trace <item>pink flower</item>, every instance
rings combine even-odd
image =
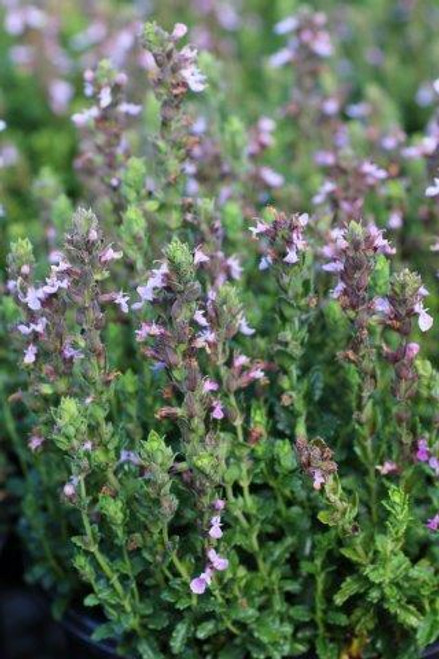
[[[130,463],[136,466],[140,465],[141,461],[139,456],[136,452],[128,450],[122,450],[120,456],[119,460],[119,464],[126,463]]]
[[[223,499],[217,499],[213,502],[213,506],[215,510],[220,511],[224,510],[226,503]]]
[[[104,109],[110,106],[112,102],[112,97],[111,88],[107,85],[103,87],[102,88],[99,93],[99,104],[102,109]]]
[[[209,261],[210,260],[208,256],[202,251],[202,247],[201,246],[197,246],[194,252],[194,265],[199,265],[200,263],[204,263]]]
[[[376,469],[383,475],[385,475],[398,472],[398,467],[396,463],[392,461],[387,460],[382,464],[384,465],[377,465]]]
[[[129,296],[124,294],[121,290],[117,295],[114,301],[115,304],[117,304],[123,313],[128,313],[129,310],[128,307]]]
[[[426,197],[432,198],[437,197],[439,194],[439,178],[434,178],[434,184],[427,187],[425,193]]]
[[[378,297],[380,298],[375,298],[373,301],[373,306],[375,311],[379,313],[381,313],[385,315],[391,315],[392,311],[392,308],[388,299],[386,298]]]
[[[261,221],[257,221],[257,223],[255,227],[250,227],[249,230],[252,233],[253,237],[258,236],[256,235],[262,234],[267,232],[269,228],[265,223]]]
[[[264,372],[261,368],[256,367],[252,369],[251,369],[249,373],[249,377],[254,380],[256,380],[261,379],[265,377],[265,373]]]
[[[165,331],[163,327],[159,325],[154,322],[150,323],[143,322],[139,330],[136,330],[136,341],[144,341],[149,336],[158,336],[162,335]]]
[[[222,403],[218,400],[217,400],[213,403],[211,416],[215,419],[220,420],[224,418],[224,413]]]
[[[203,310],[196,310],[193,317],[196,322],[201,326],[204,327],[208,327],[209,323],[205,317],[205,313],[207,313]]]
[[[346,288],[345,284],[341,281],[339,281],[335,287],[330,293],[331,297],[335,298],[333,299],[338,299]]]
[[[247,356],[243,355],[236,355],[233,362],[233,367],[237,369],[238,369],[245,365],[249,363],[249,359]]]
[[[57,271],[53,270],[50,277],[46,278],[46,284],[42,287],[42,292],[45,297],[57,293],[59,289],[67,289],[69,285],[69,281],[67,278],[61,279],[57,279]]]
[[[279,68],[292,61],[292,54],[288,48],[282,48],[282,49],[273,54],[269,58],[269,63],[272,68]]]
[[[212,580],[212,576],[213,572],[211,568],[208,567],[200,576],[194,579],[190,583],[190,588],[193,593],[199,595],[204,594],[207,588],[210,584]]]
[[[270,187],[275,188],[279,188],[284,184],[285,180],[283,175],[274,171],[272,168],[265,166],[259,168],[259,175],[263,182]]]
[[[429,530],[434,531],[438,531],[439,529],[439,514],[437,514],[432,518],[431,518],[427,521],[426,526]]]
[[[365,161],[360,167],[360,171],[364,174],[366,178],[366,182],[371,185],[381,180],[385,180],[388,176],[387,172],[383,169],[379,168],[375,163],[369,161]]]
[[[42,436],[38,435],[33,435],[29,438],[28,442],[28,446],[32,452],[36,452],[43,444],[45,440]]]
[[[239,322],[239,331],[243,334],[247,336],[251,336],[255,333],[255,329],[254,329],[249,326],[247,321],[245,317],[242,317]]]
[[[420,348],[419,344],[415,342],[411,342],[407,344],[405,351],[405,358],[410,362],[412,362],[415,358],[419,352]]]
[[[71,118],[73,123],[78,127],[82,127],[86,125],[91,121],[95,119],[99,114],[99,110],[96,106],[92,106],[91,108],[83,110],[82,112],[76,113]]]
[[[174,26],[173,31],[171,35],[172,38],[177,41],[184,37],[187,33],[188,29],[186,25],[182,23],[176,23]]]
[[[322,485],[325,483],[325,479],[321,470],[319,469],[315,469],[313,475],[313,488],[316,490],[320,490]]]
[[[75,349],[71,346],[70,342],[67,341],[64,345],[62,349],[62,356],[67,360],[71,359],[75,361],[75,360],[80,359],[84,357],[84,356],[81,350]]]
[[[230,277],[235,280],[239,280],[242,274],[243,270],[242,266],[240,264],[239,259],[235,256],[230,256],[226,262],[230,272]]]
[[[428,462],[428,461],[430,457],[430,453],[427,441],[426,439],[419,439],[417,443],[417,447],[416,458],[419,462]]]
[[[204,393],[208,393],[212,391],[217,391],[219,388],[219,384],[211,379],[207,378],[203,381],[203,391]]]
[[[135,104],[126,102],[124,102],[119,105],[117,109],[120,113],[125,114],[131,116],[136,116],[140,114],[142,110],[142,105]]]
[[[228,559],[221,557],[213,548],[208,551],[208,557],[214,569],[218,571],[223,571],[227,569],[229,565]]]
[[[38,349],[35,345],[31,343],[25,350],[24,353],[24,357],[23,362],[28,365],[32,364],[35,362],[38,351]]]
[[[263,256],[260,261],[259,266],[259,270],[262,271],[269,269],[273,262],[272,258],[269,256]]]
[[[428,309],[425,309],[422,303],[423,302],[419,302],[415,305],[414,310],[418,315],[418,325],[422,332],[426,332],[432,327],[433,323],[433,317],[428,313]]]
[[[295,247],[289,247],[286,255],[283,260],[284,262],[292,265],[293,264],[297,263],[299,259],[298,258],[297,251]]]
[[[110,245],[100,254],[99,259],[101,263],[107,263],[111,261],[120,259],[123,255],[123,251],[117,251],[113,250],[112,246]]]
[[[294,16],[289,16],[277,23],[274,27],[274,32],[279,35],[283,35],[295,31],[299,24],[298,19]]]
[[[220,516],[215,516],[211,518],[211,526],[209,532],[209,536],[214,539],[219,539],[222,537],[223,533],[221,527],[222,525]]]
[[[202,92],[206,87],[206,78],[193,61],[197,55],[197,51],[189,46],[185,46],[180,53],[193,60],[189,64],[180,71],[181,75],[188,86],[194,93]]]
[[[41,309],[41,300],[45,299],[44,293],[42,289],[36,289],[32,286],[30,286],[27,291],[27,293],[24,300],[29,308],[34,311],[37,311]]]
[[[340,261],[333,261],[331,262],[323,265],[322,268],[325,272],[335,273],[343,271],[344,267],[343,263]]]
[[[78,480],[77,478],[73,477],[72,479],[65,484],[63,488],[63,492],[64,496],[68,499],[71,499],[75,497]]]

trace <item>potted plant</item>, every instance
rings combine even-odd
[[[21,529],[30,563],[29,578],[43,585],[54,600],[54,609],[72,629],[76,603],[96,609],[99,626],[81,616],[82,634],[109,644],[97,651],[147,659],[175,656],[227,659],[302,656],[308,652],[319,657],[392,657],[416,657],[439,636],[437,537],[439,519],[436,481],[438,450],[436,425],[437,371],[421,350],[434,321],[424,304],[428,293],[419,274],[409,268],[371,217],[370,207],[381,204],[392,163],[377,165],[335,146],[330,165],[334,180],[321,191],[312,214],[268,206],[256,187],[265,178],[272,194],[280,179],[258,161],[274,129],[269,120],[258,124],[248,135],[239,121],[227,119],[221,136],[193,123],[186,100],[207,86],[194,49],[181,44],[187,29],[179,22],[169,34],[151,22],[144,31],[150,92],[146,156],[125,145],[130,118],[141,112],[127,97],[128,79],[105,60],[85,77],[92,107],[73,115],[82,135],[79,164],[89,177],[88,192],[99,213],[80,206],[46,268],[35,260],[30,242],[24,238],[11,244],[8,289],[18,305],[14,325],[28,384],[13,398],[28,409],[29,433],[22,441],[26,463]],[[308,107],[315,122],[330,39],[320,15],[305,11],[277,29],[279,33],[299,30],[303,42],[300,75],[290,107],[299,103],[298,125],[309,129]],[[318,128],[323,139],[332,135],[332,119]],[[294,59],[296,41],[292,40],[282,58]],[[203,64],[215,74],[214,63],[206,57]]]

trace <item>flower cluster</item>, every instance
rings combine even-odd
[[[84,85],[85,95],[93,100],[93,105],[73,115],[71,119],[81,132],[82,136],[81,152],[76,160],[76,167],[79,174],[94,182],[99,186],[95,191],[96,196],[105,192],[109,193],[116,211],[120,205],[119,194],[123,169],[130,155],[130,148],[125,134],[129,119],[138,116],[142,110],[142,105],[126,101],[126,89],[128,82],[128,77],[125,73],[117,71],[109,60],[102,60],[95,71],[89,69],[84,72]]]
[[[302,469],[312,478],[314,490],[320,490],[337,471],[337,465],[333,458],[333,453],[323,440],[319,438],[309,442],[303,437],[298,437],[296,441],[296,448]]]
[[[323,12],[313,12],[303,9],[296,14],[289,16],[275,25],[275,33],[279,35],[287,35],[290,39],[285,47],[270,57],[271,66],[279,67],[289,63],[302,64],[306,63],[311,70],[319,64],[319,60],[328,58],[334,53],[331,38],[326,28],[327,18]]]
[[[190,584],[190,588],[193,593],[199,595],[204,594],[207,588],[211,583],[215,572],[219,572],[227,570],[229,563],[228,559],[219,555],[212,546],[206,550],[208,561],[203,572],[197,577],[191,580]],[[225,501],[221,499],[216,499],[213,504],[214,509],[218,514],[211,518],[210,524],[211,524],[208,534],[211,539],[216,540],[220,539],[223,535],[221,527],[221,517],[220,513],[225,509]]]
[[[306,249],[307,243],[304,237],[304,231],[309,219],[307,214],[296,214],[290,215],[270,209],[271,221],[267,222],[258,219],[256,226],[249,228],[252,234],[257,240],[266,239],[267,247],[260,262],[259,269],[264,270],[268,268],[275,263],[284,263],[288,265],[293,265],[299,262],[300,255]]]
[[[376,311],[382,316],[383,320],[388,326],[406,336],[410,333],[411,327],[411,321],[413,317],[417,317],[419,327],[423,333],[430,330],[433,324],[433,318],[424,307],[423,300],[428,294],[427,289],[423,286],[420,277],[406,269],[393,277],[391,291],[387,298],[377,298],[374,303]],[[413,356],[417,354],[412,349],[408,352]]]

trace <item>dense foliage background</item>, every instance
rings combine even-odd
[[[438,548],[439,474],[437,339],[438,284],[439,6],[432,0],[377,0],[300,3],[282,0],[47,1],[38,3],[2,0],[0,43],[0,447],[1,525],[18,527],[29,557],[28,579],[50,591],[58,615],[75,600],[103,609],[108,619],[96,637],[117,637],[128,656],[283,657],[317,652],[319,657],[392,657],[415,657],[439,636]]]

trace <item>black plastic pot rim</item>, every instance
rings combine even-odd
[[[96,642],[91,639],[91,635],[98,625],[95,620],[82,613],[71,610],[62,618],[62,624],[66,631],[75,636],[85,643],[105,654],[109,657],[120,658],[116,650],[116,643],[109,641]],[[421,655],[421,659],[439,659],[439,642],[426,648]],[[302,659],[310,659],[311,654],[306,654]]]
[[[79,613],[73,610],[69,610],[61,619],[61,623],[64,629],[69,633],[89,645],[93,647],[109,657],[121,658],[120,657],[116,650],[116,642],[106,641],[93,641],[91,637],[93,633],[98,626],[97,622],[91,618],[81,613]]]

